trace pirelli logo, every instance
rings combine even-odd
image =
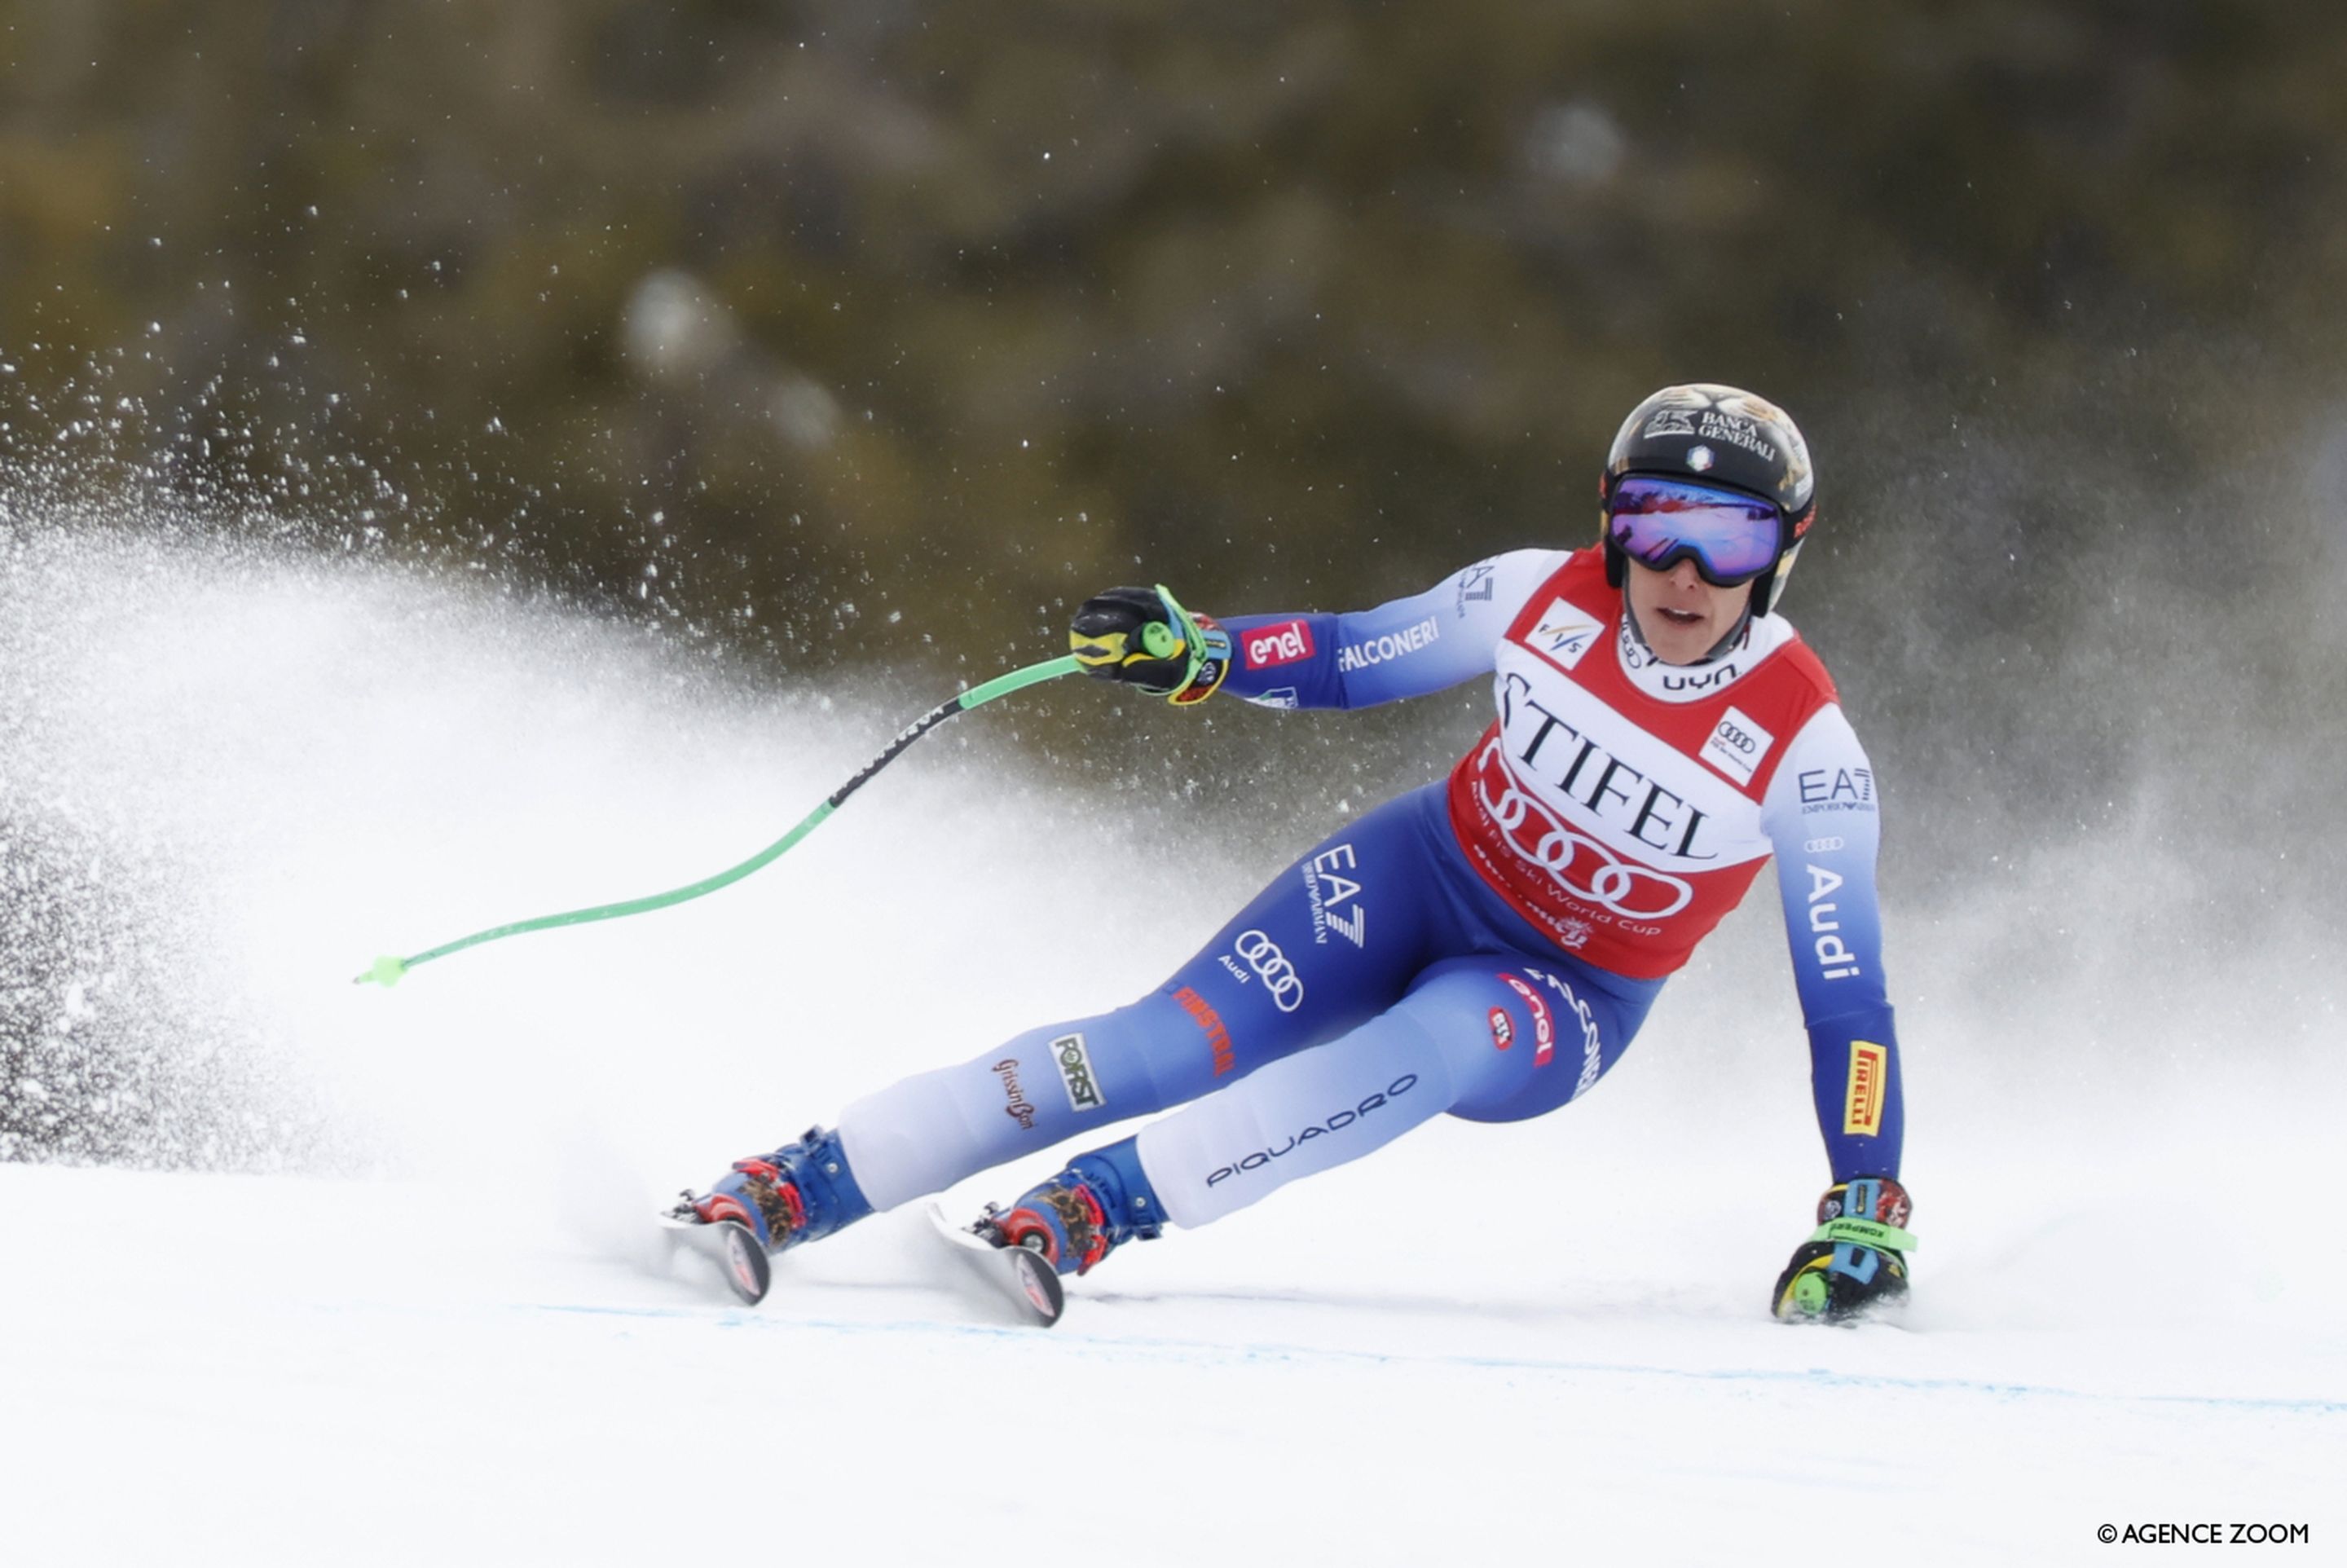
[[[1843,1131],[1847,1134],[1878,1135],[1881,1126],[1888,1065],[1888,1049],[1877,1043],[1860,1040],[1851,1042]]]

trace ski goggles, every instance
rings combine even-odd
[[[1692,559],[1704,580],[1718,587],[1736,587],[1752,580],[1777,562],[1783,516],[1772,503],[1743,493],[1655,476],[1634,475],[1621,478],[1614,487],[1607,507],[1606,537],[1627,555],[1657,570],[1666,569],[1681,559]]]

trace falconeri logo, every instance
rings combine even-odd
[[[1341,645],[1338,651],[1338,669],[1341,673],[1350,673],[1415,652],[1438,641],[1441,633],[1435,619],[1430,616],[1398,631],[1375,636],[1358,643]]]

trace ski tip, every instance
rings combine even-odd
[[[1042,1327],[1054,1326],[1064,1311],[1064,1289],[1059,1276],[1039,1255],[1022,1247],[1002,1249],[1010,1255],[1018,1284],[1036,1313]]]
[[[1033,1320],[1044,1327],[1056,1324],[1065,1308],[1064,1290],[1060,1276],[1040,1255],[1021,1247],[1001,1247],[969,1226],[953,1222],[934,1200],[927,1205],[928,1217],[935,1229],[998,1288],[1015,1298]]]
[[[707,1223],[673,1210],[660,1212],[656,1220],[673,1243],[680,1244],[713,1263],[735,1296],[745,1306],[757,1306],[769,1292],[772,1282],[772,1262],[748,1226],[733,1219]]]
[[[771,1287],[771,1260],[748,1227],[737,1222],[723,1222],[725,1255],[729,1285],[744,1305],[754,1306],[761,1302]]]

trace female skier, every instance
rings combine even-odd
[[[1440,1112],[1492,1122],[1539,1116],[1581,1096],[1621,1057],[1661,988],[1775,856],[1832,1184],[1771,1297],[1779,1318],[1840,1320],[1906,1291],[1909,1200],[1898,1178],[1903,1117],[1899,1057],[1884,985],[1874,879],[1879,827],[1875,779],[1823,666],[1774,608],[1815,513],[1814,475],[1801,434],[1773,404],[1730,386],[1690,384],[1651,395],[1622,425],[1603,473],[1600,541],[1587,550],[1516,550],[1468,567],[1430,591],[1362,612],[1211,618],[1187,612],[1163,589],[1115,588],[1078,609],[1070,641],[1089,671],[1188,706],[1224,692],[1271,708],[1361,707],[1493,677],[1497,717],[1450,774],[1355,820],[1286,870],[1156,991],[1112,1013],[1036,1028],[964,1063],[914,1076],[846,1106],[836,1125],[736,1165],[678,1216],[745,1224],[770,1253],[813,1240],[1027,1153],[1128,1118],[1184,1108],[1087,1153],[978,1225],[989,1241],[1035,1249],[1061,1274],[1086,1272],[1125,1241],[1208,1223],[1300,1178],[1367,1154]]]

